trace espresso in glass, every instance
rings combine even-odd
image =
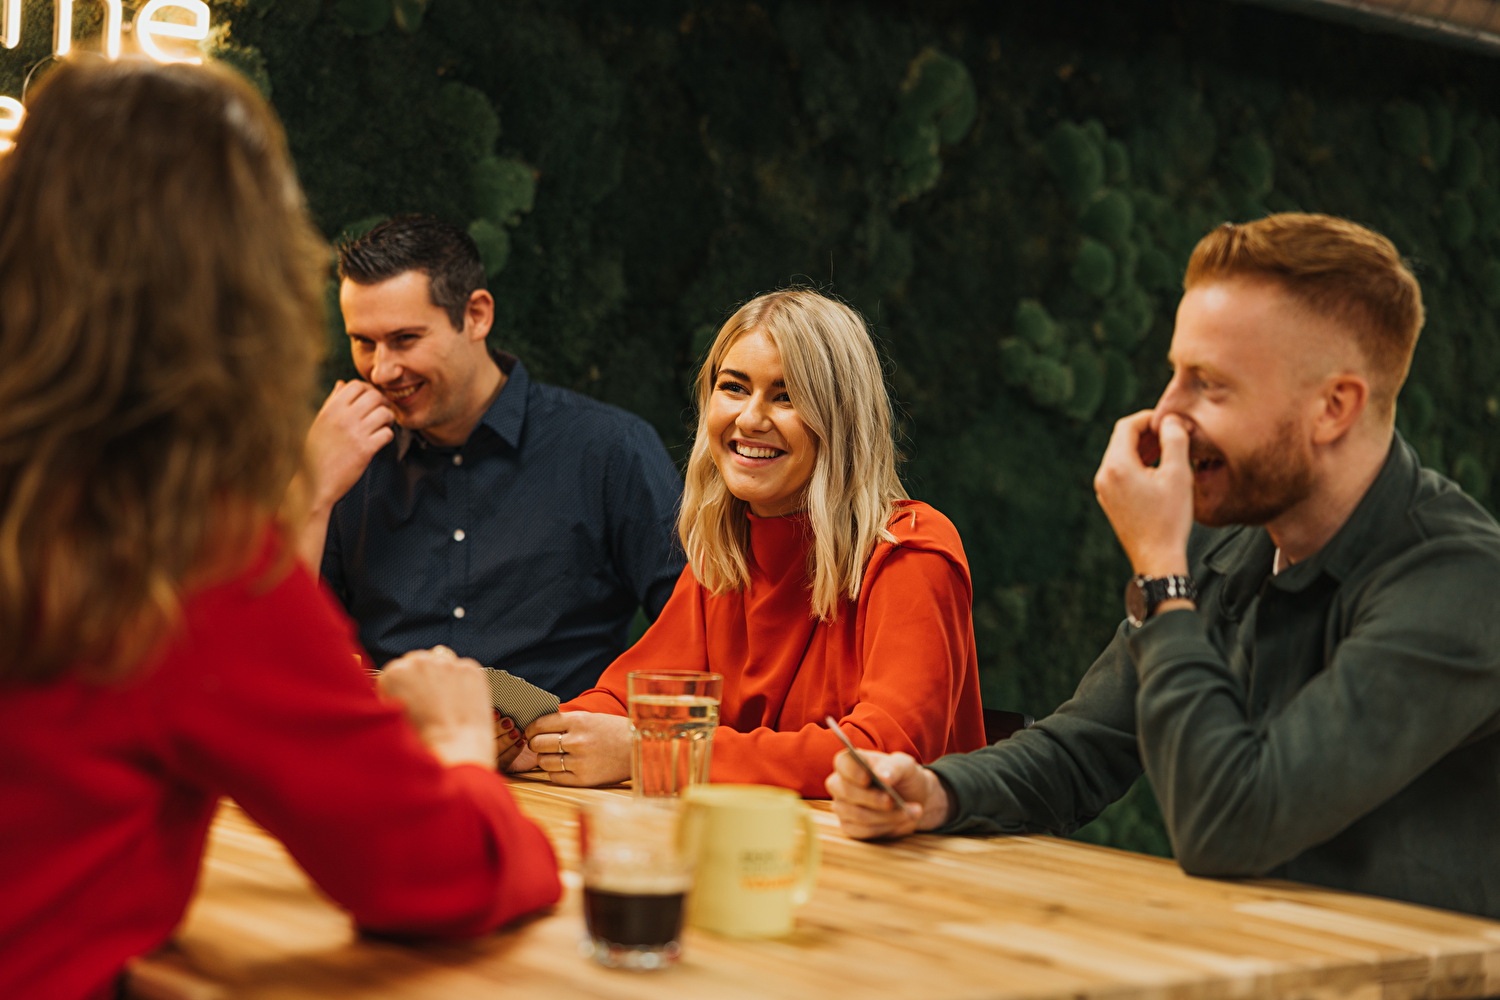
[[[583,898],[587,937],[583,943],[584,952],[604,966],[642,971],[665,968],[678,960],[685,898],[691,887],[691,861],[681,841],[680,812],[676,800],[640,800],[601,793],[601,799],[584,804],[580,811],[580,845],[584,887]]]
[[[603,946],[606,953],[614,952],[617,959],[629,957],[644,967],[657,963],[666,964],[676,960],[680,951],[678,942],[683,923],[684,903],[689,887],[686,875],[677,878],[620,880],[612,884],[584,884],[584,908],[587,928],[596,950]],[[626,964],[619,960],[604,964]],[[647,954],[655,954],[657,958],[648,959]]]

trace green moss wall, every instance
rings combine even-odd
[[[500,305],[498,342],[522,355],[536,374],[645,414],[680,455],[689,435],[688,377],[714,328],[740,300],[795,280],[841,294],[869,317],[890,361],[910,488],[960,525],[974,570],[976,623],[988,704],[1044,715],[1062,701],[1115,628],[1126,565],[1093,499],[1089,483],[1113,418],[1150,403],[1161,387],[1180,274],[1192,243],[1214,224],[1295,208],[1341,213],[1387,232],[1416,263],[1431,314],[1399,420],[1425,458],[1487,503],[1494,500],[1500,360],[1494,312],[1500,304],[1500,129],[1495,61],[1218,0],[1048,0],[1044,3],[874,2],[870,0],[215,0],[222,53],[260,81],[284,117],[317,220],[331,237],[394,211],[425,210],[465,221],[483,246]],[[1083,835],[1142,850],[1168,851],[1149,790],[1142,786]],[[16,92],[13,54],[0,68],[0,93]]]

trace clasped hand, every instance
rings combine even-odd
[[[422,740],[444,764],[474,763],[489,767],[494,758],[492,713],[489,704],[489,691],[479,664],[471,659],[457,657],[451,649],[440,646],[430,650],[414,651],[388,663],[378,676],[377,684],[382,695],[400,703]]]

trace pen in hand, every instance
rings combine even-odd
[[[833,717],[829,715],[824,717],[826,726],[839,737],[854,759],[867,774],[874,786],[888,795],[898,810],[908,811],[908,805],[904,798],[887,783],[879,777],[866,759],[843,732]]]

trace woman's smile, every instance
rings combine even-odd
[[[756,330],[739,337],[724,355],[705,413],[705,430],[716,466],[731,494],[749,504],[751,512],[759,516],[780,516],[800,510],[817,461],[818,444],[791,402],[778,349],[766,333]]]

